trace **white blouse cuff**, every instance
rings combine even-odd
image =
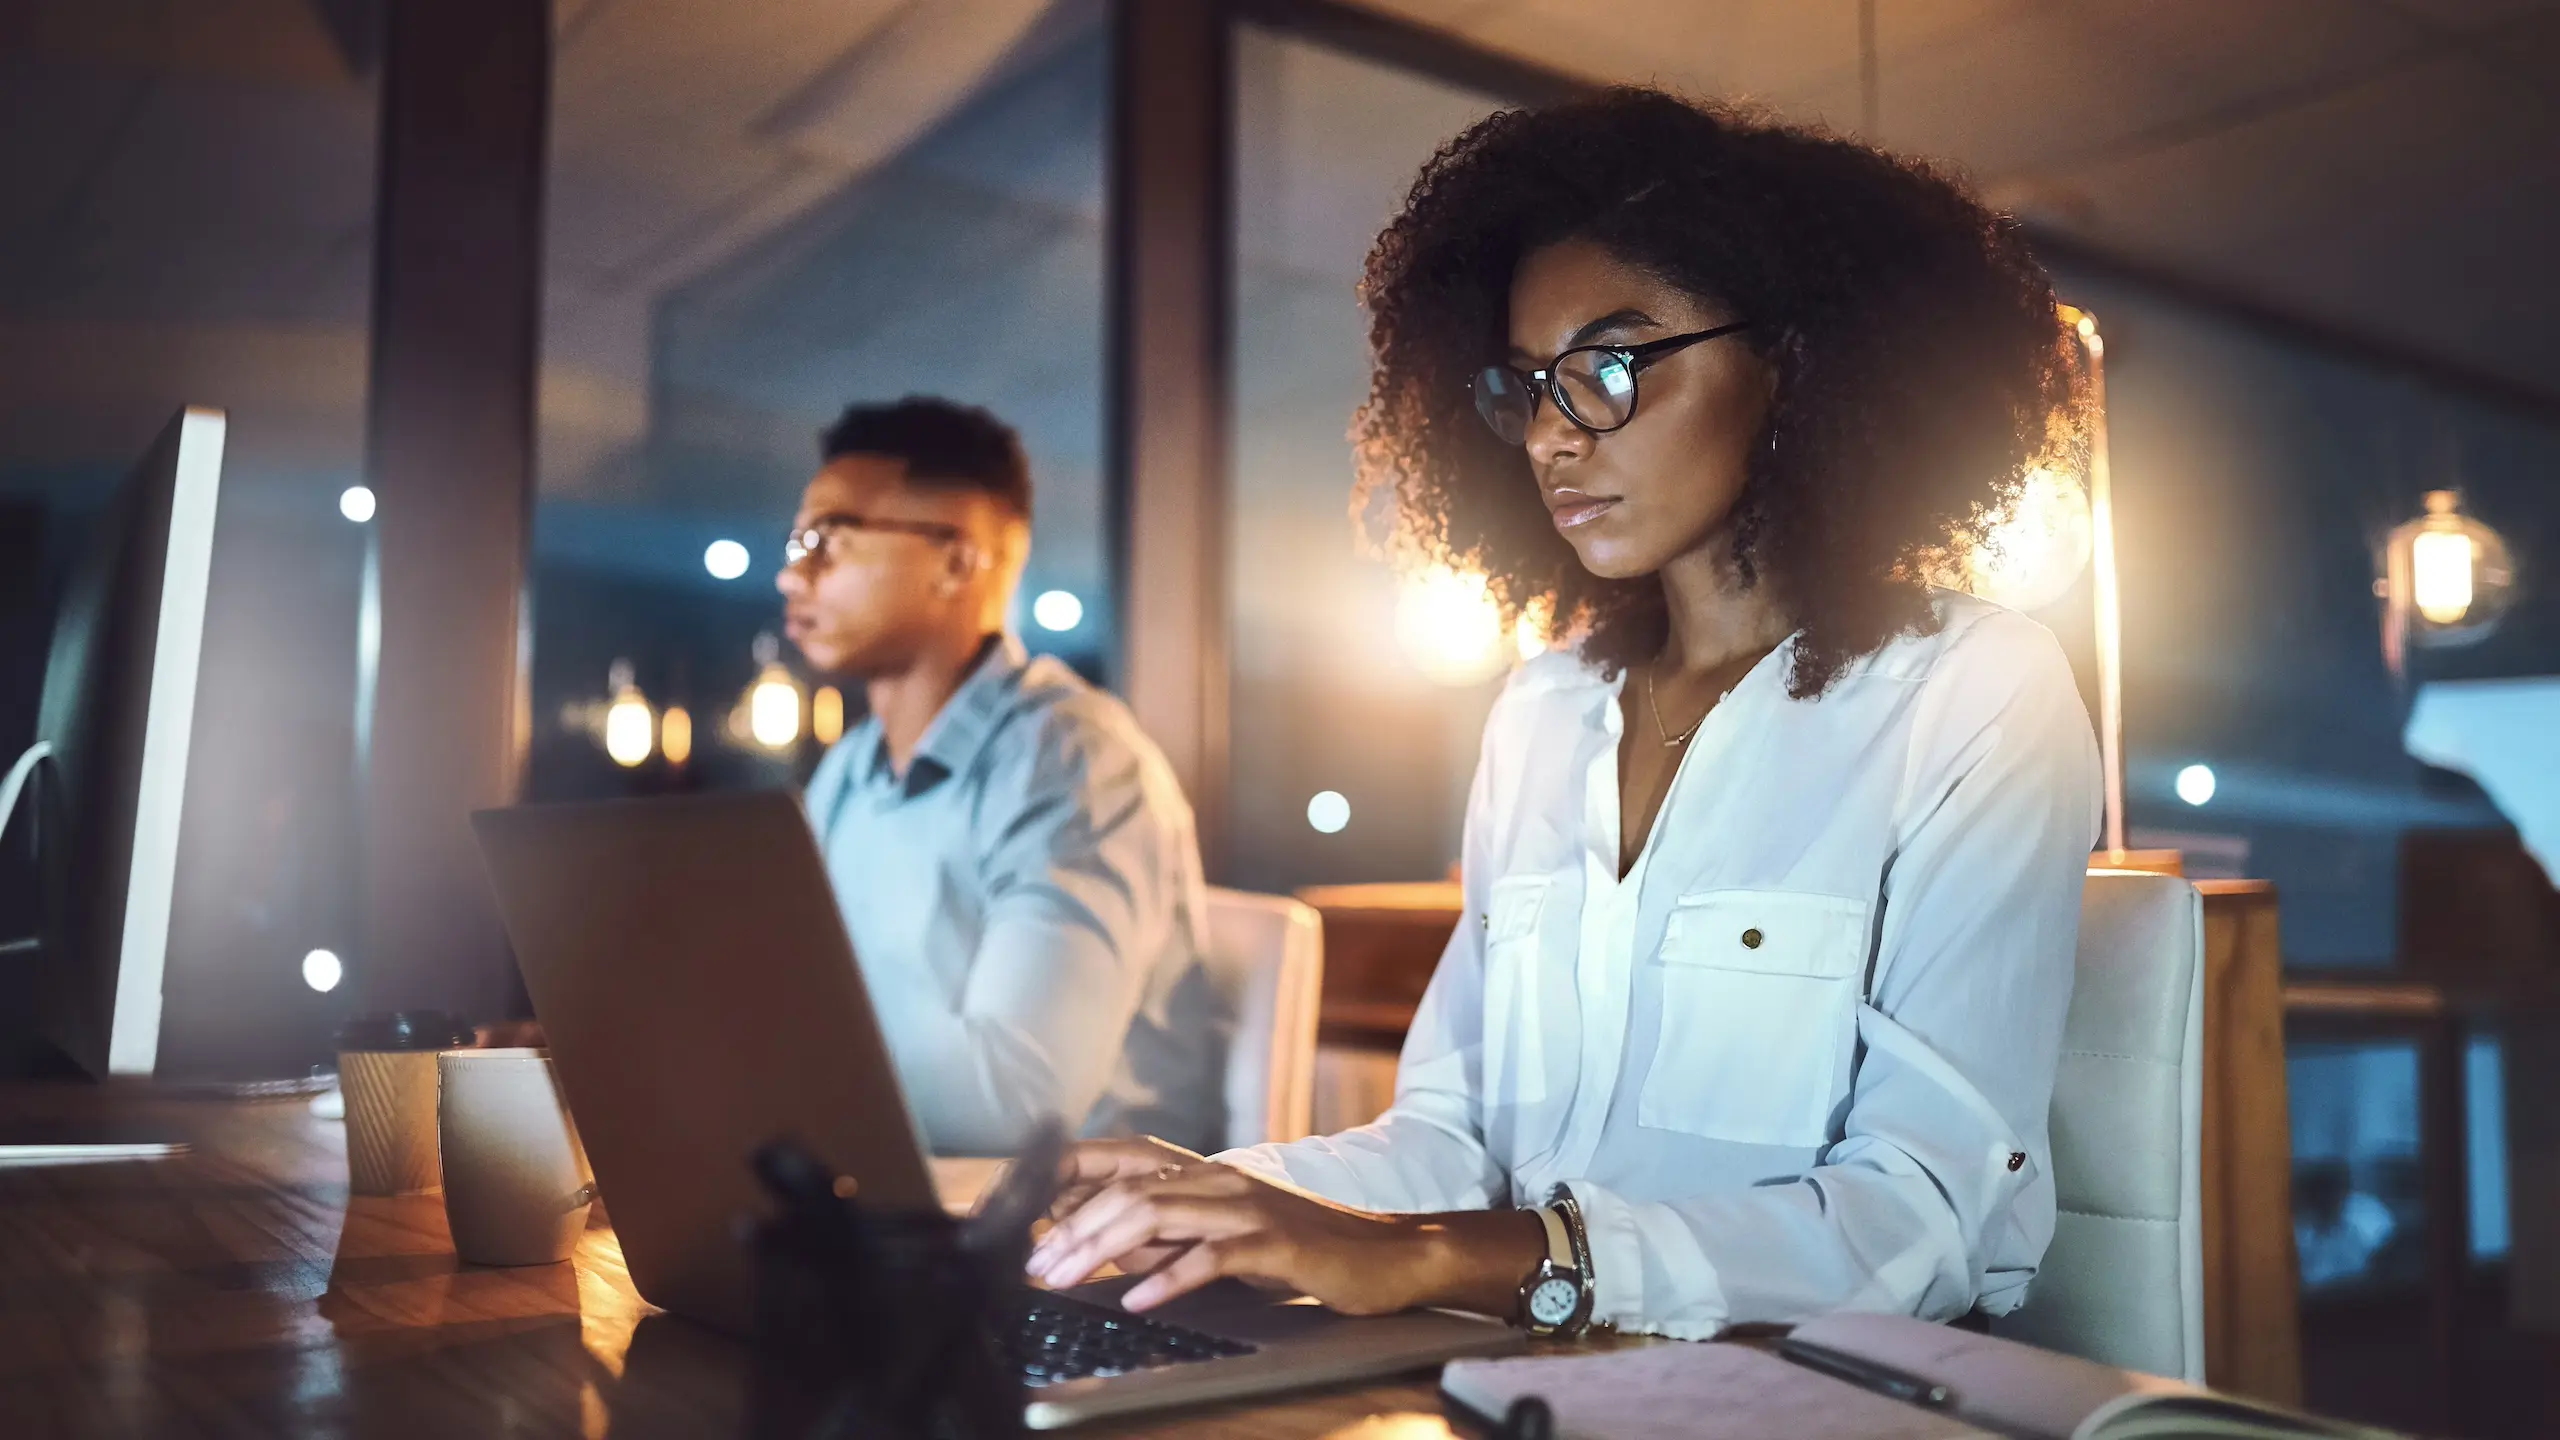
[[[1713,1340],[1723,1328],[1719,1318],[1727,1311],[1718,1281],[1712,1273],[1686,1278],[1690,1299],[1680,1320],[1649,1316],[1645,1304],[1645,1247],[1633,1206],[1611,1192],[1588,1181],[1572,1181],[1566,1185],[1583,1214],[1592,1259],[1593,1323],[1624,1331],[1691,1340]],[[1712,1303],[1697,1303],[1702,1292]]]

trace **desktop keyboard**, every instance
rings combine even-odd
[[[1019,1369],[1026,1387],[1035,1388],[1086,1377],[1106,1377],[1159,1366],[1253,1354],[1256,1346],[1154,1320],[1110,1306],[1048,1293],[1034,1297],[1017,1328],[1003,1343],[1007,1359]]]

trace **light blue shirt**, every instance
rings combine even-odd
[[[936,1153],[1010,1154],[1043,1115],[1058,1114],[1085,1134],[1146,1133],[1205,1148],[1224,1126],[1217,1070],[1232,1023],[1205,967],[1205,891],[1191,811],[1169,766],[1124,706],[1051,658],[1029,659],[1017,637],[996,642],[927,729],[904,775],[893,770],[876,718],[852,728],[816,767],[806,801],[865,983],[918,1127]]]

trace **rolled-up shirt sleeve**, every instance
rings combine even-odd
[[[2045,636],[2040,646],[1954,647],[1918,698],[1868,995],[1856,1019],[1860,1053],[1841,1136],[1794,1180],[1640,1203],[1583,1180],[1570,1182],[1592,1234],[1596,1318],[1626,1328],[1702,1340],[1740,1323],[1789,1323],[1837,1310],[1885,1311],[1949,1320],[1977,1306],[2000,1313],[2018,1305],[2054,1225],[2046,1123],[2072,981],[2081,890],[2098,819],[2098,767],[2085,715],[2061,651]]]
[[[1148,961],[1167,941],[1187,833],[1170,807],[1154,796],[1137,757],[1122,747],[1093,743],[1052,721],[1052,730],[1006,757],[989,780],[975,820],[986,909],[976,951],[959,994],[900,1006],[885,1036],[916,1114],[939,1150],[991,1154],[1013,1152],[1042,1117],[1057,1114],[1073,1126],[1093,1111],[1113,1072],[1148,980]]]

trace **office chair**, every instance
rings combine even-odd
[[[2086,879],[2073,997],[2049,1120],[2059,1213],[2054,1237],[2022,1309],[1994,1323],[1995,1333],[2114,1366],[2205,1382],[2201,1162],[2204,957],[2201,896],[2181,878],[2121,871],[2092,871]]]
[[[1226,1121],[1223,1148],[1302,1138],[1312,1132],[1315,1042],[1323,967],[1321,922],[1316,911],[1292,898],[1212,888],[1209,894],[1210,967],[1237,1018],[1224,1069]]]

